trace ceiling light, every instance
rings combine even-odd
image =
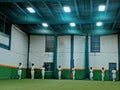
[[[102,26],[104,24],[102,22],[98,22],[97,21],[96,26]]]
[[[98,11],[105,11],[105,5],[100,5],[98,9]]]
[[[46,23],[42,23],[43,28],[44,27],[48,27],[48,24]]]
[[[77,25],[73,22],[71,22],[70,25],[71,27],[75,27]]]
[[[27,10],[31,13],[35,13],[35,10],[33,8],[29,7],[27,7]]]
[[[70,7],[66,6],[65,6],[63,8],[65,12],[71,12]]]

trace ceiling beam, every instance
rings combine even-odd
[[[93,0],[90,0],[90,17],[93,17]],[[91,30],[93,30],[93,24],[92,22],[90,28],[91,26]]]
[[[93,2],[94,1],[90,0],[90,15],[92,18],[93,10]]]
[[[109,0],[106,0],[106,13],[107,13],[109,2]]]
[[[83,30],[82,24],[79,24],[80,30]]]
[[[93,19],[81,19],[77,18],[79,19],[75,18],[77,19],[72,22],[75,22],[77,24],[86,24],[95,23],[99,20],[96,19],[96,20],[92,18]],[[45,23],[46,22],[49,24],[54,24],[52,25],[59,24],[67,24],[71,22],[72,21],[68,21],[58,20],[54,18],[55,19],[48,20],[44,20]],[[15,18],[13,21],[12,19],[12,23],[17,23],[22,24],[20,23],[25,24],[31,23],[34,24],[41,24],[43,21],[39,20],[31,22],[33,21],[30,22],[28,21],[22,21],[21,19],[17,20],[19,19],[16,20]],[[102,22],[107,23],[111,23],[115,22],[120,23],[120,18],[112,18],[114,19],[110,18],[112,19],[98,19]]]
[[[114,22],[112,28],[113,31],[115,27],[117,23],[117,22]],[[117,15],[118,19],[120,15],[120,10],[119,10]]]
[[[60,7],[61,10],[63,10],[63,7],[60,1],[58,1],[58,3]],[[60,15],[62,19],[62,20],[66,20],[65,19],[63,15],[65,15],[62,13],[64,12],[60,13]]]
[[[37,14],[41,17],[42,17],[43,22],[47,22],[46,21],[43,16],[39,13],[35,6],[30,2],[28,2],[35,10]],[[53,33],[57,34],[56,33],[55,30],[50,26],[48,26],[52,29]],[[43,23],[41,22],[42,23],[37,23],[39,24]],[[49,23],[48,22],[48,24],[49,24]]]
[[[30,2],[28,2],[30,6],[34,9],[35,9],[36,13],[41,17],[44,18],[42,16],[38,11],[34,5]]]
[[[48,6],[43,0],[40,1],[43,3],[50,13],[52,17],[54,17],[53,13]]]
[[[26,15],[28,15],[19,5],[15,2],[12,3],[19,9]]]
[[[61,31],[62,29],[61,25],[58,25],[58,26],[60,29]]]
[[[78,17],[80,17],[79,12],[78,5],[76,0],[74,0],[76,12]]]
[[[120,11],[119,9],[117,16],[119,19],[120,15]]]
[[[0,12],[0,18],[3,20],[7,20],[5,19],[9,20],[9,19],[4,13]]]
[[[43,16],[39,13],[35,6],[30,2],[28,2],[35,10],[40,17],[42,17],[43,22],[45,22],[46,21]],[[54,33],[56,34],[55,30],[50,26],[49,26],[53,32]],[[40,25],[42,23],[41,21]],[[49,23],[48,22],[48,24],[49,24]]]
[[[112,29],[113,31],[116,25],[116,22],[114,22],[112,26]]]
[[[30,1],[35,2],[40,2],[42,0],[0,0],[0,2],[26,2]],[[51,2],[51,0],[46,0],[43,1]],[[52,0],[53,1],[61,1],[59,0]],[[70,1],[71,1],[72,0],[70,0]]]

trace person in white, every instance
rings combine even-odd
[[[114,82],[116,78],[116,70],[115,67],[112,71],[112,78]]]
[[[93,80],[93,70],[91,66],[90,69],[90,80]]]
[[[34,63],[32,63],[31,70],[31,79],[34,79],[34,73],[35,73],[34,69],[35,69]]]
[[[103,82],[104,80],[105,74],[105,70],[103,66],[101,71],[102,73],[101,72],[102,80]]]
[[[22,71],[22,63],[19,63],[18,70],[18,75],[19,79],[21,79]]]
[[[41,69],[42,77],[43,81],[44,79],[45,73],[45,69],[44,64]]]
[[[72,68],[73,80],[75,79],[75,68]]]
[[[60,65],[58,68],[58,75],[59,81],[61,78],[61,71],[62,69]]]

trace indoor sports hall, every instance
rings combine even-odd
[[[120,25],[120,0],[0,0],[0,90],[107,90],[105,89],[114,90],[118,90],[120,87]]]

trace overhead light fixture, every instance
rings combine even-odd
[[[71,12],[71,10],[69,6],[64,6],[64,8],[63,6],[64,12],[68,12],[66,13]]]
[[[48,27],[48,24],[46,23],[42,23],[43,28],[44,27]]]
[[[71,22],[70,25],[71,27],[75,27],[77,25],[73,22]]]
[[[35,10],[31,7],[27,7],[27,10],[31,13],[35,13]]]
[[[102,22],[98,22],[97,21],[96,26],[98,26],[98,27],[103,25],[103,23]]]
[[[105,7],[106,9],[105,5],[99,5],[98,11],[105,11]]]

